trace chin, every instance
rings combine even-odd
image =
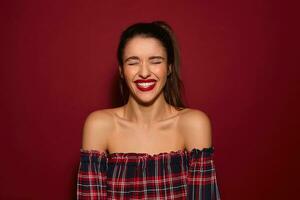
[[[139,95],[136,95],[137,100],[141,102],[146,102],[144,103],[148,102],[153,101],[151,100],[155,99],[156,95],[152,94],[153,95],[143,95],[137,94]]]
[[[154,94],[155,93],[151,94],[150,96],[150,93],[148,97],[148,95],[136,95],[136,99],[139,104],[143,105],[147,106],[145,105],[150,105],[154,103],[156,99],[160,96],[160,93],[156,93]]]

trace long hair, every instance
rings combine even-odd
[[[167,103],[174,106],[178,110],[181,108],[185,108],[182,98],[181,92],[184,86],[180,78],[180,58],[178,45],[175,36],[171,27],[166,22],[162,21],[154,21],[149,23],[144,23],[142,22],[131,25],[126,29],[121,34],[117,52],[118,63],[122,70],[119,81],[120,92],[121,92],[122,103],[125,104],[127,103],[130,93],[126,82],[124,78],[123,67],[123,59],[124,49],[128,41],[136,36],[151,37],[158,39],[161,43],[165,49],[167,54],[167,62],[169,66],[171,63],[171,73],[168,73],[167,81],[163,89],[163,93]]]

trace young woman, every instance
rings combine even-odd
[[[220,199],[220,194],[217,182],[215,165],[213,159],[214,148],[212,144],[211,125],[208,116],[202,111],[185,107],[181,99],[181,93],[182,84],[179,74],[179,53],[174,35],[171,28],[167,23],[159,21],[148,23],[139,23],[131,25],[122,33],[119,44],[117,54],[119,65],[121,93],[123,97],[124,106],[100,110],[90,113],[85,122],[83,130],[83,137],[77,181],[77,199],[195,199],[199,200],[206,199]]]

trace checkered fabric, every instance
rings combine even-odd
[[[177,200],[181,199],[198,200],[220,200],[220,194],[217,182],[216,173],[213,157],[214,147],[200,149],[195,148],[190,151],[184,150],[166,152],[153,155],[145,153],[116,153],[108,154],[105,152],[101,152],[94,150],[86,150],[80,149],[80,161],[77,179],[77,199],[80,200],[135,200],[139,199],[156,200]]]

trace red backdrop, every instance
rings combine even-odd
[[[296,30],[289,27],[297,26],[296,5],[284,5],[279,2],[263,0],[241,1],[151,1],[98,1],[94,0],[65,1],[59,0],[37,1],[7,1],[1,3],[1,132],[0,199],[45,199],[75,199],[76,185],[76,175],[78,167],[83,123],[88,113],[95,110],[114,106],[118,97],[116,48],[121,31],[132,23],[142,21],[165,20],[173,27],[178,38],[182,57],[182,78],[185,85],[185,99],[188,107],[196,108],[204,111],[211,117],[217,174],[222,199],[234,200],[267,199],[290,199],[297,194],[297,172],[299,168],[297,151],[296,124],[299,113],[299,98],[295,95],[299,88],[296,57]]]

